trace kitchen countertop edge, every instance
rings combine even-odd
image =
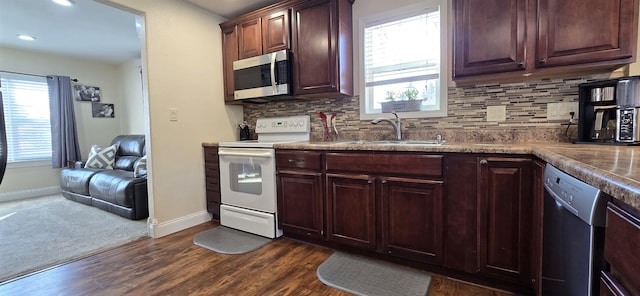
[[[297,142],[295,143],[285,143],[273,145],[277,149],[325,150],[330,151],[398,151],[444,153],[512,154],[526,154],[533,155],[584,182],[589,184],[618,199],[640,210],[640,175],[636,174],[625,176],[612,172],[597,164],[589,164],[590,156],[623,149],[632,149],[640,151],[640,147],[609,146],[595,145],[577,145],[569,143],[520,143],[508,144],[486,143],[447,143],[441,146],[421,145],[385,145],[364,143],[360,144],[351,144],[344,142]],[[576,152],[583,152],[579,148],[587,148],[583,158],[588,161],[578,159]],[[617,167],[617,163],[612,165]]]

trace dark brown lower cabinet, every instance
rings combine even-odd
[[[617,204],[609,203],[607,210],[607,223],[606,221],[604,256],[609,267],[601,272],[600,287],[600,295],[640,295],[640,252],[640,213],[636,210],[625,204]]]
[[[324,216],[323,175],[321,165],[322,153],[317,151],[279,150],[276,154],[277,182],[278,223],[285,233],[302,235],[310,238],[319,239],[324,239]]]
[[[327,181],[327,238],[331,241],[421,262],[441,264],[443,260],[444,183],[442,179],[442,170],[443,156],[418,153],[348,153],[328,153],[326,157]]]
[[[376,250],[376,203],[374,178],[367,175],[327,174],[327,239],[334,242],[370,250]]]
[[[479,176],[478,207],[478,272],[500,278],[509,279],[525,283],[530,283],[532,278],[532,250],[533,198],[533,181],[532,158],[481,157],[478,163]]]
[[[316,172],[294,171],[285,170],[278,172],[277,178],[279,223],[281,228],[287,232],[296,233],[315,238],[323,239],[323,208],[322,185],[322,173]]]
[[[219,220],[220,218],[220,204],[221,200],[219,166],[218,147],[216,146],[203,145],[204,154],[205,174],[206,202],[207,200],[207,211],[211,213],[214,219]]]
[[[443,181],[385,177],[380,179],[381,199],[380,209],[382,226],[381,231],[382,251],[395,256],[426,262],[442,264],[443,258]]]
[[[544,163],[528,155],[476,154],[459,153],[435,154],[414,152],[364,151],[355,152],[339,151],[285,151],[276,151],[278,171],[278,197],[280,221],[285,232],[320,237],[331,246],[343,246],[386,255],[390,259],[433,267],[437,270],[445,270],[468,279],[475,277],[480,281],[527,294],[537,291],[540,279],[542,223],[542,177]],[[324,228],[318,214],[324,214]]]

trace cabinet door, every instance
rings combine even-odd
[[[455,20],[454,25],[454,52],[453,56],[454,70],[454,77],[460,77],[471,75],[525,70],[526,62],[525,52],[526,40],[526,18],[527,0],[455,0],[454,5]]]
[[[267,53],[288,49],[290,37],[289,12],[288,10],[281,11],[272,13],[262,18],[262,52],[266,54]]]
[[[223,73],[224,83],[224,88],[225,102],[234,102],[234,83],[233,62],[238,60],[238,43],[237,26],[232,26],[227,28],[222,28]]]
[[[257,56],[262,54],[262,23],[261,18],[257,18],[237,25],[238,29],[239,51],[239,59],[242,59]]]
[[[448,268],[466,272],[473,273],[477,271],[477,201],[478,182],[477,156],[464,153],[454,153],[447,156],[445,162],[445,183],[446,193],[444,203],[446,224],[445,229],[445,241],[444,266]]]
[[[353,95],[353,73],[352,56],[353,52],[352,37],[352,0],[310,0],[292,7],[292,42],[291,46],[293,63],[293,89],[294,95],[304,97],[349,96]]]
[[[502,278],[513,279],[526,283],[530,283],[531,263],[531,251],[532,237],[531,226],[533,222],[532,215],[533,198],[532,183],[532,160],[524,158],[497,158],[489,157],[480,159],[479,165],[480,177],[478,197],[478,262],[479,272]]]
[[[539,21],[537,47],[537,67],[548,67],[615,60],[629,58],[635,54],[637,35],[637,20],[639,5],[637,0],[539,0]]]
[[[287,170],[278,171],[277,179],[278,207],[278,221],[281,228],[286,232],[296,233],[315,238],[323,238],[323,216],[322,174],[318,172],[311,172]]]
[[[327,174],[327,220],[327,239],[331,241],[366,249],[375,250],[376,246],[376,220],[375,216],[376,207],[374,178],[366,175],[353,175]]]
[[[635,216],[639,213],[632,214],[633,209],[629,206],[623,204],[618,206],[610,202],[607,208],[604,254],[604,258],[609,264],[609,271],[604,275],[610,275],[612,286],[617,286],[630,291],[634,291],[637,293],[629,295],[640,295],[640,281],[640,255],[637,250],[640,250],[640,216]],[[629,211],[624,209],[629,207]]]
[[[443,263],[443,181],[435,181],[399,178],[382,178],[380,182],[381,186],[381,218],[382,224],[381,235],[383,251],[389,254],[409,259],[438,264]]]

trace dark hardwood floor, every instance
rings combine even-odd
[[[0,295],[222,295],[350,295],[322,284],[316,277],[316,268],[333,253],[332,249],[284,238],[280,238],[253,252],[240,255],[222,255],[194,245],[191,241],[195,234],[219,225],[213,221],[158,239],[142,239],[92,256],[8,282],[0,285]],[[512,294],[433,275],[429,296],[460,295],[487,295],[504,296]]]

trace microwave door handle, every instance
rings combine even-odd
[[[276,54],[276,52],[273,52],[271,58],[271,69],[270,67],[271,73],[271,82],[273,90],[274,95],[275,94],[277,93],[277,89],[275,73]]]

